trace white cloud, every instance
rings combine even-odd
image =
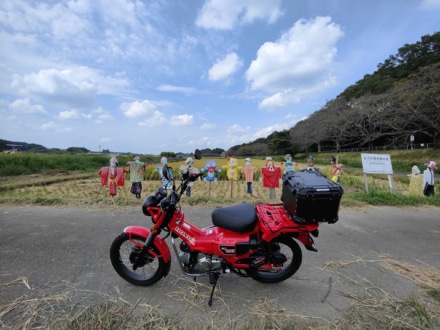
[[[271,23],[275,22],[280,16],[282,14],[280,10],[281,1],[279,0],[272,1],[262,0],[255,0],[251,1],[245,0],[208,0],[202,8],[196,21],[196,25],[208,29],[210,28],[228,30],[232,29],[236,23],[248,24],[258,19],[267,21]]]
[[[71,109],[71,110],[59,112],[59,118],[63,120],[69,120],[76,119],[74,120],[81,119],[90,119],[92,118],[92,114],[86,114],[76,109]]]
[[[166,120],[164,114],[158,110],[154,104],[147,100],[141,102],[137,101],[130,103],[122,103],[120,107],[126,117],[131,118],[141,118],[142,121],[138,123],[141,126],[152,126],[164,123]]]
[[[422,0],[421,7],[424,9],[433,9],[440,8],[440,0]]]
[[[134,27],[138,24],[137,17],[138,17],[138,13],[144,10],[143,2],[135,2],[128,0],[112,0],[111,6],[104,3],[105,8],[102,12],[108,24],[112,25],[117,25],[126,24]]]
[[[157,90],[165,92],[178,92],[183,93],[189,95],[194,94],[196,93],[196,89],[189,87],[183,87],[170,85],[164,84],[157,87]]]
[[[149,115],[156,112],[157,110],[155,105],[149,101],[145,100],[141,102],[137,101],[130,103],[122,103],[120,107],[126,117],[134,118],[137,117],[141,117]]]
[[[115,118],[110,114],[106,113],[107,114],[101,114],[97,116],[97,121],[101,122],[105,120],[111,120]]]
[[[88,30],[86,20],[72,10],[64,4],[59,2],[53,5],[41,2],[34,4],[30,4],[26,1],[17,0],[9,4],[7,9],[8,14],[1,17],[5,22],[16,31],[31,31],[36,34],[44,34],[44,36],[52,35],[57,38],[62,38],[77,35],[82,30]],[[85,13],[83,8],[82,13]]]
[[[66,133],[71,131],[73,130],[69,127],[66,127],[56,124],[53,122],[49,122],[40,126],[41,129],[46,131],[47,130],[52,131],[56,133]]]
[[[101,75],[98,71],[82,66],[63,70],[53,69],[46,69],[23,76],[13,75],[12,87],[18,90],[21,94],[30,95],[39,100],[58,105],[63,105],[69,108],[80,108],[94,105],[95,96],[101,94],[119,94],[121,90],[128,86],[127,80]]]
[[[218,61],[210,68],[209,73],[209,79],[215,81],[219,80],[226,79],[240,69],[243,65],[243,60],[240,59],[236,53],[231,53],[226,55],[224,59]]]
[[[248,128],[244,128],[241,126],[237,124],[235,124],[233,125],[227,129],[227,133],[229,134],[233,134],[247,132],[248,130]]]
[[[32,105],[28,98],[25,99],[20,99],[15,101],[9,105],[9,108],[13,110],[14,112],[24,114],[45,114],[47,113],[42,105]]]
[[[169,121],[171,125],[176,126],[185,126],[192,125],[193,121],[193,115],[189,115],[186,114],[182,115],[172,116]]]
[[[205,123],[201,125],[200,128],[202,130],[211,130],[216,128],[216,125],[211,123]]]
[[[106,120],[111,120],[115,118],[109,113],[110,112],[104,110],[102,107],[99,107],[92,110],[92,114],[97,117],[96,118],[95,122],[97,123],[101,123]]]
[[[251,136],[252,136],[250,127],[243,127],[237,124],[235,124],[226,129],[226,136],[225,140],[226,140],[232,145],[234,145],[244,143],[251,141]]]
[[[77,110],[73,109],[68,111],[63,111],[59,112],[59,118],[63,120],[78,119],[80,118],[80,112]]]
[[[282,131],[290,128],[294,126],[297,121],[292,117],[295,117],[289,114],[285,116],[285,120],[280,123],[275,124],[265,127],[258,129],[253,128],[249,127],[243,127],[237,124],[235,124],[228,128],[226,132],[226,136],[228,143],[233,145],[251,142],[259,138],[267,137],[267,136],[276,131]]]
[[[253,140],[264,137],[266,137],[272,133],[276,131],[282,131],[288,129],[289,129],[294,126],[293,124],[289,122],[284,122],[286,123],[281,123],[272,125],[258,130],[253,134]]]
[[[336,24],[331,22],[331,17],[317,17],[316,19],[308,21],[302,19],[298,21],[275,42],[265,42],[258,51],[257,57],[251,64],[246,73],[246,77],[252,90],[260,90],[272,94],[261,102],[260,108],[270,109],[282,107],[297,102],[303,97],[314,93],[334,84],[335,80],[332,73],[332,65],[337,52],[335,44],[343,35],[341,28]]]

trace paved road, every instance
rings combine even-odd
[[[192,318],[203,320],[221,319],[232,324],[250,311],[255,302],[269,298],[295,314],[331,319],[339,315],[354,302],[340,294],[340,290],[348,292],[363,292],[359,284],[371,281],[395,295],[406,297],[417,290],[413,283],[383,269],[379,254],[387,254],[398,260],[413,264],[423,263],[440,269],[440,208],[409,208],[375,207],[341,210],[339,223],[333,224],[321,224],[320,236],[315,240],[319,253],[303,250],[303,265],[293,277],[281,283],[269,285],[233,275],[225,275],[220,278],[219,291],[214,298],[213,307],[206,306],[210,288],[206,277],[199,278],[199,286],[182,274],[176,263],[172,265],[171,274],[155,285],[147,288],[136,287],[122,280],[114,271],[109,260],[109,248],[114,238],[128,225],[151,225],[138,208],[114,211],[101,211],[73,208],[29,207],[1,207],[0,212],[0,283],[8,283],[18,278],[26,278],[31,289],[54,294],[65,291],[73,292],[75,297],[84,306],[96,303],[105,298],[121,298],[131,303],[138,300],[158,307],[166,313],[182,317],[184,309],[187,323]],[[0,300],[3,304],[30,291],[24,284],[15,284],[0,287]],[[210,209],[188,208],[184,210],[188,220],[202,227],[210,224]],[[327,262],[343,264],[347,261],[355,261],[345,267],[339,267],[333,272],[325,266]]]

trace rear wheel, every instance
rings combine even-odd
[[[127,233],[123,233],[116,238],[113,242],[110,249],[110,256],[112,264],[117,273],[128,282],[138,286],[148,286],[153,284],[160,280],[163,276],[165,271],[165,264],[162,258],[157,258],[153,255],[141,252],[141,248],[132,241],[144,244],[145,238],[135,235],[131,235],[131,241]],[[153,245],[151,248],[155,254],[159,254],[158,249]],[[134,266],[135,261],[137,266]]]
[[[294,239],[286,236],[282,236],[276,238],[265,246],[258,249],[257,253],[265,256],[265,263],[261,265],[251,273],[253,278],[258,281],[264,283],[275,283],[283,281],[292,276],[300,267],[302,260],[302,253],[300,248]]]

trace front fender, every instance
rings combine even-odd
[[[160,258],[161,256],[166,264],[167,270],[167,271],[165,275],[166,276],[170,268],[171,254],[168,246],[166,242],[162,237],[158,236],[156,236],[154,240],[154,245],[156,246],[160,253]],[[130,240],[132,235],[136,235],[146,239],[150,234],[150,230],[144,227],[138,226],[129,226],[124,229],[124,233],[128,234],[130,238]]]

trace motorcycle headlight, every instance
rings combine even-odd
[[[142,209],[143,213],[147,216],[151,216],[151,215],[148,210],[148,207],[153,206],[157,206],[158,204],[158,200],[156,196],[151,194],[146,197],[145,198],[143,202]]]

